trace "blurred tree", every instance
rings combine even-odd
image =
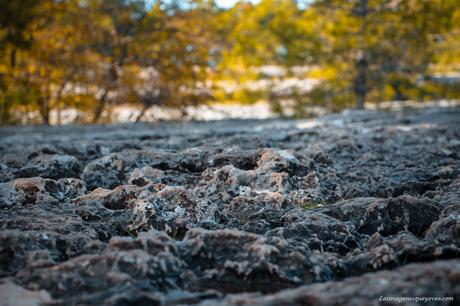
[[[175,2],[169,5],[157,0],[149,11],[144,1],[128,0],[102,0],[88,1],[72,0],[54,1],[50,0],[36,1],[28,0],[13,2],[1,0],[0,7],[7,18],[1,18],[1,53],[11,53],[9,62],[3,59],[0,66],[2,90],[2,121],[6,123],[14,103],[7,103],[13,100],[26,114],[37,110],[43,123],[49,124],[51,111],[56,109],[58,124],[62,107],[72,106],[82,110],[92,112],[91,122],[98,123],[110,103],[141,103],[143,107],[138,120],[151,105],[165,105],[178,108],[188,104],[198,104],[210,98],[205,82],[210,62],[210,46],[214,36],[207,22],[215,7],[212,2],[197,2],[192,6],[181,8]],[[17,54],[19,49],[23,51],[19,59]]]
[[[139,89],[135,92],[142,105],[142,109],[136,119],[140,120],[147,110],[154,105],[161,105],[181,109],[184,113],[186,105],[196,105],[211,99],[207,81],[212,60],[212,48],[215,43],[215,33],[213,29],[213,16],[216,8],[212,2],[200,1],[189,5],[185,8],[180,7],[177,2],[172,2],[168,5],[158,1],[152,8],[141,25],[140,32],[144,34],[144,39],[140,40],[137,51],[139,57],[143,75],[150,74],[150,78],[144,78],[139,85]]]
[[[304,116],[308,107],[321,106],[333,111],[354,105],[361,109],[366,101],[421,99],[460,96],[459,86],[443,75],[459,69],[460,55],[458,41],[460,10],[457,0],[348,0],[304,0],[263,0],[256,4],[240,2],[230,9],[219,9],[212,0],[164,1],[119,0],[20,0],[12,1],[0,0],[0,119],[2,124],[22,121],[18,114],[25,114],[26,122],[60,123],[62,110],[72,108],[83,114],[81,122],[100,122],[109,120],[114,106],[124,103],[140,107],[135,119],[141,120],[151,106],[157,105],[178,109],[185,113],[188,105],[194,105],[215,99],[250,103],[260,100],[269,100],[279,113]],[[275,85],[287,78],[312,78],[320,82],[309,92],[296,87],[291,90],[275,91]],[[301,74],[292,72],[298,67],[307,68]],[[267,73],[266,65],[274,69]]]
[[[431,38],[433,34],[439,35],[451,31],[453,24],[453,13],[457,6],[455,1],[443,1],[439,0],[427,1],[410,1],[396,0],[392,1],[376,0],[355,0],[346,2],[334,0],[318,0],[310,8],[325,18],[322,45],[317,61],[324,66],[337,69],[336,77],[341,78],[347,75],[354,76],[348,79],[349,87],[354,94],[357,108],[363,108],[365,100],[369,98],[374,101],[386,99],[399,100],[414,98],[414,94],[417,90],[416,78],[428,74],[430,68],[435,62],[435,49],[438,43]],[[325,81],[324,85],[327,90],[342,88],[342,86],[329,87]],[[344,93],[337,92],[336,97]],[[413,89],[411,94],[409,88]]]
[[[307,65],[312,64],[312,53],[317,52],[320,42],[310,19],[303,18],[304,13],[293,0],[262,0],[259,4],[254,4],[243,2],[237,3],[233,8],[220,12],[216,17],[216,31],[221,39],[217,45],[219,57],[216,76],[221,85],[213,92],[218,98],[245,103],[252,103],[261,100],[269,100],[274,106],[279,98],[285,99],[272,92],[273,86],[279,79],[284,77],[284,71],[298,65]],[[264,66],[273,66],[273,73],[264,73]],[[222,89],[232,84],[236,89],[232,91]],[[279,106],[276,110],[282,112],[283,108]],[[249,84],[244,87],[240,84]],[[294,98],[293,94],[288,98]]]
[[[141,104],[142,108],[136,120],[140,120],[148,108],[154,105],[161,105],[179,108],[185,105],[200,103],[208,97],[203,94],[209,54],[209,49],[212,33],[206,23],[206,15],[211,9],[206,2],[183,10],[173,2],[169,5],[158,1],[154,2],[150,10],[146,11],[143,1],[132,1],[120,0],[107,2],[101,0],[88,3],[88,12],[91,25],[91,35],[88,39],[95,58],[92,73],[91,83],[97,84],[97,101],[92,123],[99,121],[107,104],[119,102]]]
[[[27,50],[32,46],[33,38],[30,33],[33,22],[38,17],[37,9],[40,0],[20,0],[14,1],[4,0],[0,0],[0,93],[0,124],[10,123],[10,114],[11,110],[14,106],[15,100],[12,93],[13,87],[17,87],[16,63],[19,51]]]
[[[36,42],[26,57],[21,62],[21,67],[24,72],[25,78],[24,82],[28,87],[28,92],[32,95],[30,99],[36,103],[43,124],[50,124],[50,114],[53,109],[57,112],[57,123],[60,123],[61,109],[64,105],[62,99],[66,89],[82,80],[81,75],[85,73],[88,67],[86,64],[88,52],[86,46],[86,37],[83,32],[77,31],[73,27],[79,28],[82,16],[79,8],[80,2],[76,0],[58,1],[42,1],[40,7],[41,17],[36,24],[36,29],[32,32]]]

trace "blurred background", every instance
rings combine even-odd
[[[0,0],[0,124],[45,124],[98,123],[187,119],[206,120],[229,118],[308,117],[349,108],[384,108],[407,100],[416,105],[441,100],[456,101],[460,96],[460,1],[456,0],[265,0],[258,1],[212,0],[183,1],[130,0]]]

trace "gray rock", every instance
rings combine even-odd
[[[459,283],[458,278],[460,274],[460,261],[444,261],[427,264],[412,264],[393,271],[385,271],[366,274],[360,277],[348,279],[340,282],[330,282],[281,291],[272,295],[248,294],[229,295],[224,300],[211,300],[198,304],[202,306],[247,306],[306,305],[318,306],[325,305],[351,305],[355,306],[364,305],[379,305],[386,303],[408,305],[439,305],[440,301],[430,300],[426,301],[418,300],[398,300],[394,297],[412,297],[416,298],[431,297],[445,297],[447,303],[454,303],[460,296]],[[442,280],[437,282],[430,282],[434,278]]]
[[[39,155],[29,160],[26,165],[17,171],[16,174],[17,177],[37,177],[57,179],[62,178],[78,178],[80,174],[81,170],[81,164],[79,160],[73,156],[66,155],[50,154],[46,154],[42,155]]]
[[[0,130],[0,294],[7,290],[22,303],[62,305],[377,305],[380,296],[452,296],[459,300],[460,216],[460,156],[457,152],[460,134],[460,110],[455,108],[434,108],[406,112],[351,112],[325,116],[313,122],[277,120],[112,125],[92,127],[5,127]],[[40,301],[40,291],[49,295]]]

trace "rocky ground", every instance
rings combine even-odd
[[[30,127],[9,127],[0,130],[0,304],[5,305],[262,305],[391,305],[378,299],[382,296],[452,297],[450,301],[428,301],[422,305],[456,305],[460,300],[460,108],[429,108],[394,112],[351,112],[327,116],[314,121],[253,120],[179,124],[170,123],[102,126]],[[417,305],[408,301],[396,305]]]

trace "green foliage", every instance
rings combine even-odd
[[[321,52],[324,56],[323,65],[331,65],[337,68],[336,78],[328,81],[335,82],[347,75],[353,77],[347,80],[349,90],[356,96],[358,94],[354,88],[360,76],[364,78],[364,91],[362,95],[368,101],[417,99],[424,90],[417,84],[416,79],[430,74],[438,66],[439,46],[443,39],[439,40],[433,38],[437,36],[442,37],[449,36],[458,29],[455,19],[458,14],[458,3],[454,1],[403,1],[359,0],[346,2],[329,0],[315,2],[311,9],[326,17],[331,23],[326,29],[325,33],[326,41]],[[357,66],[360,59],[364,59],[365,67],[361,74]],[[329,86],[329,82],[324,82],[325,87]]]
[[[228,10],[219,9],[212,1],[154,1],[152,7],[139,0],[96,0],[92,1],[70,0],[0,0],[0,118],[2,124],[50,122],[51,113],[56,110],[59,121],[61,110],[74,107],[83,114],[79,122],[101,122],[110,120],[110,111],[114,105],[126,103],[142,107],[138,120],[150,106],[159,105],[177,108],[213,101],[251,103],[268,100],[274,110],[285,116],[303,117],[311,115],[310,108],[319,107],[334,111],[368,102],[391,100],[423,100],[460,97],[458,83],[443,80],[440,76],[457,71],[460,66],[459,24],[460,10],[457,0],[410,1],[406,0],[316,0],[303,7],[293,0],[263,0],[256,4],[240,2]],[[310,78],[320,82],[308,93],[297,88],[281,93],[274,91],[275,85],[287,78]],[[268,65],[284,69],[283,75],[261,73],[260,68]],[[308,67],[302,74],[292,72],[294,67]],[[26,120],[17,114],[40,114]]]
[[[207,77],[210,58],[209,51],[213,35],[206,17],[211,11],[206,3],[193,8],[181,9],[174,6],[167,7],[158,1],[149,10],[143,1],[127,0],[101,0],[89,1],[71,0],[55,1],[51,0],[37,1],[28,0],[8,1],[0,0],[0,54],[14,54],[14,61],[4,56],[0,59],[0,83],[1,123],[14,123],[18,118],[15,113],[39,112],[42,123],[49,124],[51,111],[57,110],[59,116],[62,109],[73,107],[84,113],[83,122],[99,122],[107,119],[107,113],[113,105],[120,103],[140,104],[145,108],[155,105],[164,105],[179,107],[189,104],[198,104],[210,98],[203,86]]]

